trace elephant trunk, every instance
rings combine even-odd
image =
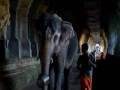
[[[53,49],[52,45],[50,44],[52,43],[45,41],[47,42],[43,45],[41,46],[43,46],[40,51],[40,53],[41,65],[42,69],[40,70],[42,70],[41,74],[42,72],[42,77],[41,78],[44,88],[44,90],[47,90],[47,88],[49,80],[49,73],[50,61]]]

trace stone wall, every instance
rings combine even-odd
[[[108,53],[114,55],[120,55],[120,38],[119,40],[120,36],[120,10],[119,12],[120,8],[120,2],[119,0],[116,4],[116,8],[114,10],[113,15],[111,15],[109,23],[108,38]]]
[[[12,64],[5,65],[1,67],[0,68],[0,81],[2,85],[5,89],[2,90],[22,90],[22,88],[23,88],[30,83],[36,80],[37,80],[38,76],[40,73],[40,64],[39,60],[36,60],[36,58],[31,58],[27,59],[24,59],[19,62]]]
[[[41,70],[40,67],[40,61],[38,57],[39,54],[38,43],[35,39],[33,34],[32,34],[32,30],[31,32],[29,31],[28,18],[29,10],[33,1],[34,0],[0,0],[0,12],[2,9],[3,15],[1,12],[0,15],[0,55],[0,90],[22,90],[25,86],[33,81],[37,80],[38,76],[39,75]],[[32,35],[32,37],[30,36],[31,35]],[[4,23],[4,27],[3,25]]]

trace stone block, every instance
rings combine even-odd
[[[18,41],[20,42],[20,48],[19,46],[20,54],[21,54],[20,57],[23,58],[29,58],[30,56],[30,44],[28,40],[22,40]]]
[[[6,53],[8,58],[12,60],[13,59],[19,58],[19,47],[18,40],[14,38],[15,39],[11,39],[8,41],[8,45],[6,49],[9,51]],[[12,61],[11,60],[11,62],[12,62]]]

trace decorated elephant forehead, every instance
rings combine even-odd
[[[73,27],[71,23],[66,21],[63,21],[62,24],[62,30],[61,28],[62,32],[64,38],[64,36],[68,39],[72,39],[70,38],[74,37],[75,34],[74,31]]]
[[[66,21],[65,20],[62,24],[62,31],[64,32],[68,32],[72,34],[73,30],[73,27],[71,23]]]
[[[71,23],[66,21],[63,21],[62,24],[63,28],[65,28],[65,30],[70,30],[68,31],[73,30],[73,27]]]
[[[53,32],[60,31],[61,29],[61,24],[62,18],[60,17],[56,14],[50,14],[49,17],[46,18],[45,21],[46,26],[49,26]]]

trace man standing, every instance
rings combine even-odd
[[[80,77],[81,75],[80,80],[80,85],[81,83],[80,87],[81,85],[81,90],[92,90],[92,77],[93,67],[97,67],[96,66],[94,62],[95,58],[91,57],[91,55],[89,55],[88,50],[88,44],[86,43],[85,42],[82,46],[82,55],[80,55],[77,63],[77,66],[80,70]]]

